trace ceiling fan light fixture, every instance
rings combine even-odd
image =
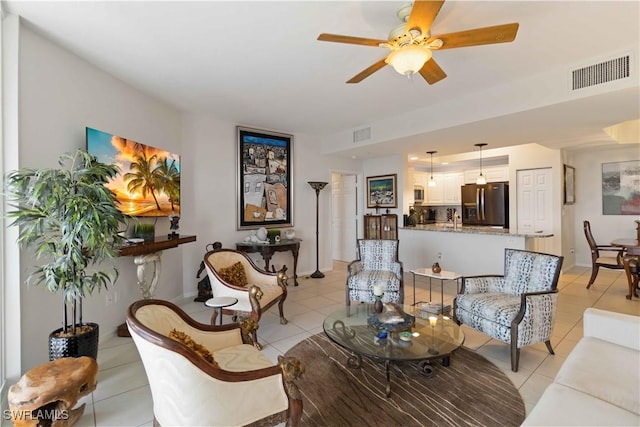
[[[386,59],[385,62],[390,65],[400,74],[409,76],[419,71],[430,58],[431,60],[432,52],[427,48],[416,45],[408,45],[410,46],[405,46],[391,52]]]

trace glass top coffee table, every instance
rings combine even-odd
[[[385,364],[386,376],[386,396],[390,397],[390,363],[395,362],[418,362],[418,371],[429,378],[434,372],[430,362],[435,359],[442,359],[442,366],[449,366],[449,356],[464,343],[464,334],[458,325],[449,317],[421,312],[418,307],[406,305],[397,307],[404,311],[406,321],[399,324],[382,324],[374,311],[373,304],[358,304],[342,308],[330,314],[324,321],[323,328],[329,339],[353,354],[347,361],[347,366],[356,369],[360,368],[363,356]]]

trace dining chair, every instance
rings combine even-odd
[[[631,300],[633,296],[639,297],[638,293],[640,281],[640,247],[633,247],[628,249],[623,258],[623,264],[628,283],[628,295],[626,295],[626,299]]]
[[[624,254],[624,248],[605,245],[598,245],[595,240],[592,234],[589,221],[584,219],[583,224],[584,233],[591,251],[592,267],[592,273],[586,288],[589,289],[595,280],[600,267],[611,269],[624,269],[622,258]],[[609,253],[607,255],[602,255],[601,252]]]

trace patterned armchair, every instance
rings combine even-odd
[[[404,300],[403,277],[403,265],[398,259],[398,240],[378,240],[358,239],[358,253],[359,259],[351,262],[347,267],[348,271],[346,295],[346,304],[350,305],[351,300],[363,302],[374,302],[373,285],[382,285],[384,294],[382,300],[384,302],[393,302],[402,304]]]
[[[503,276],[491,275],[463,277],[462,289],[454,301],[454,311],[457,324],[465,324],[496,339],[511,344],[511,370],[517,373],[520,348],[544,341],[550,354],[554,354],[550,341],[557,307],[557,286],[563,257],[547,254],[505,248],[505,270]]]

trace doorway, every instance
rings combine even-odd
[[[358,198],[358,176],[354,173],[340,173],[334,172],[332,175],[332,184],[331,188],[332,194],[332,259],[342,261],[349,262],[356,259],[356,247],[358,224],[357,212],[358,210],[357,202]]]
[[[543,231],[548,232],[553,230],[553,208],[552,204],[553,196],[552,168],[541,168],[537,169],[517,170],[517,228],[519,232],[528,233],[534,233]],[[546,248],[547,243],[551,244],[550,239],[535,239],[535,246],[532,250],[547,252],[552,248]]]

